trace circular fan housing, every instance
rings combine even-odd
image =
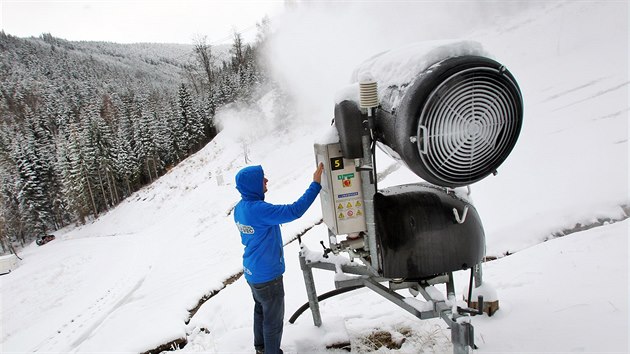
[[[430,183],[446,187],[455,187],[468,185],[478,181],[493,173],[502,164],[514,147],[521,129],[523,113],[523,105],[520,90],[513,76],[500,64],[488,58],[475,56],[464,56],[447,59],[434,65],[419,75],[407,89],[388,88],[402,95],[399,106],[394,108],[382,107],[377,118],[377,136],[380,142],[392,149],[392,156],[400,158],[419,176]]]

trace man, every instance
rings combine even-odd
[[[284,292],[282,276],[285,270],[283,251],[283,243],[279,225],[295,220],[302,216],[311,205],[321,189],[321,178],[324,164],[320,164],[313,175],[313,181],[303,195],[294,204],[274,205],[264,201],[268,181],[261,166],[248,166],[239,171],[236,176],[236,187],[242,198],[235,208],[234,219],[241,235],[242,242],[245,247],[243,257],[244,275],[251,289],[254,301],[254,344],[257,354],[275,354],[282,353],[280,346],[283,331],[284,313]]]

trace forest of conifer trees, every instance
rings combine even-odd
[[[0,240],[3,253],[8,251],[10,243],[17,242],[22,245],[71,223],[83,223],[116,205],[132,193],[165,173],[173,166],[201,148],[218,133],[214,122],[215,110],[228,103],[254,100],[260,88],[270,81],[258,59],[258,50],[263,44],[268,23],[265,18],[259,26],[259,36],[255,43],[245,45],[240,34],[235,32],[232,45],[217,49],[206,43],[205,37],[198,39],[191,45],[146,44],[128,45],[99,42],[69,42],[44,33],[38,38],[19,38],[0,32]]]

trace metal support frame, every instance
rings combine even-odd
[[[305,283],[306,290],[309,304],[313,317],[313,322],[316,327],[320,327],[322,323],[318,300],[312,271],[312,267],[308,265],[304,256],[300,252],[299,262],[300,260],[300,266],[302,270]]]
[[[448,300],[454,300],[454,283],[452,274],[436,276],[435,278],[420,282],[394,282],[389,279],[375,276],[370,266],[356,265],[338,265],[321,261],[315,262],[307,261],[300,251],[300,265],[303,272],[309,305],[313,316],[314,325],[320,327],[322,322],[312,270],[314,268],[332,271],[337,271],[339,266],[343,273],[358,275],[354,278],[335,282],[336,289],[359,286],[365,286],[420,319],[442,318],[450,328],[454,354],[469,354],[471,349],[476,348],[474,344],[474,327],[465,319],[470,317],[466,314],[462,315],[457,312],[453,313],[453,308],[445,298],[432,296],[436,292],[428,290],[434,285],[446,283]],[[395,291],[402,289],[415,290],[423,296],[426,301],[432,303],[431,309],[421,310],[406,301],[404,297]],[[387,282],[388,286],[381,284]]]

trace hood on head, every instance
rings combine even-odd
[[[264,200],[263,182],[264,174],[262,167],[263,166],[258,165],[254,166],[249,166],[242,169],[238,172],[235,178],[236,182],[236,188],[240,193],[243,200]]]

